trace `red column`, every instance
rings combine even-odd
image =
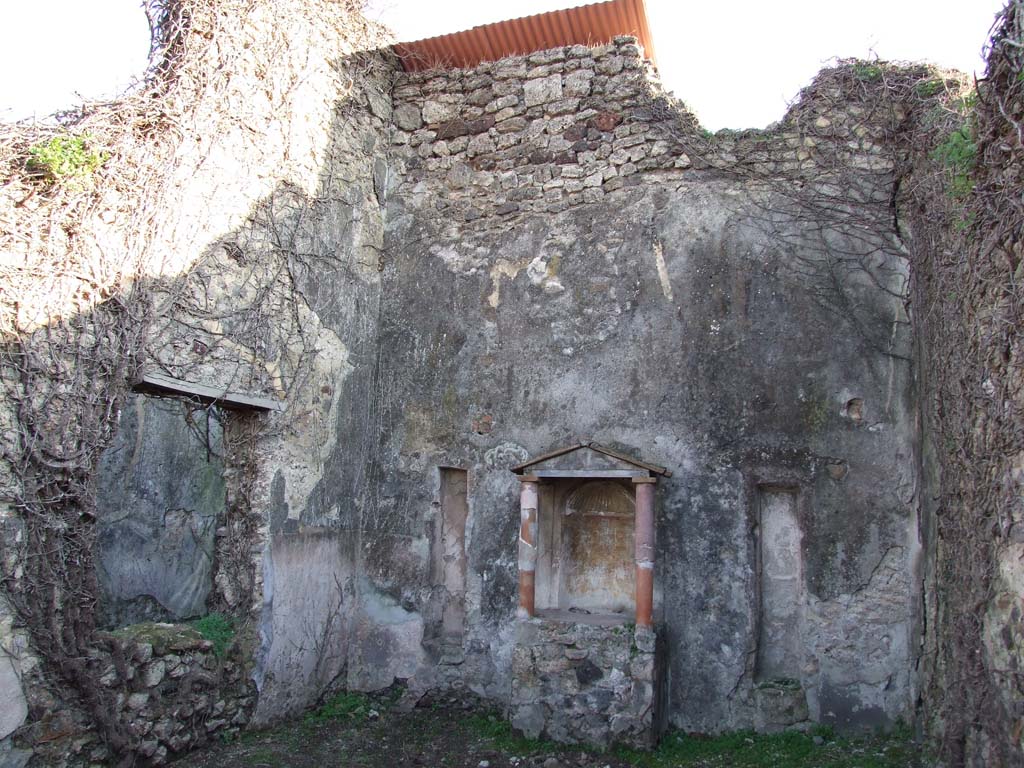
[[[651,478],[634,479],[636,495],[635,524],[636,605],[636,613],[635,620],[638,627],[651,627],[653,622],[653,574],[655,555],[654,495],[656,479]]]
[[[524,477],[521,482],[521,493],[520,497],[521,517],[518,564],[519,574],[519,600],[518,617],[523,618],[535,616],[535,573],[537,557],[538,484],[536,478]]]

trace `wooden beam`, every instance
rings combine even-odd
[[[235,392],[173,378],[162,373],[151,372],[144,374],[132,389],[139,392],[168,396],[178,396],[190,398],[206,403],[215,403],[223,407],[238,410],[251,410],[267,412],[282,412],[286,405],[282,401]]]

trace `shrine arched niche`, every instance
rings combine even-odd
[[[632,483],[624,480],[603,479],[585,480],[565,478],[551,480],[540,488],[536,606],[541,612],[562,610],[582,614],[620,614],[631,621],[635,610],[634,537],[635,517],[635,495]]]
[[[653,615],[654,525],[654,486],[659,476],[671,476],[667,470],[591,442],[578,444],[542,455],[512,469],[521,480],[519,557],[520,617],[540,616],[552,618],[607,621],[651,627]]]

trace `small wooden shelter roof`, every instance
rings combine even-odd
[[[139,393],[183,397],[209,404],[214,403],[223,407],[235,410],[262,411],[283,411],[285,404],[281,401],[192,382],[181,380],[160,372],[147,371],[134,384],[133,389]]]
[[[644,0],[610,0],[479,26],[466,30],[415,41],[399,43],[394,49],[406,71],[418,71],[438,68],[469,68],[485,61],[494,61],[508,56],[528,54],[537,51],[579,44],[593,46],[608,43],[618,36],[635,36],[644,50],[645,56],[656,65],[654,45],[647,17]]]
[[[591,451],[646,472],[652,475],[660,475],[666,477],[671,477],[671,472],[664,467],[648,463],[619,452],[595,442],[589,441],[574,444],[533,458],[526,462],[511,468],[512,472],[520,475],[527,474],[527,470],[549,462],[554,459],[579,451]]]

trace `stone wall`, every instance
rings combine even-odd
[[[919,139],[910,186],[914,193],[904,210],[915,269],[913,298],[921,430],[918,454],[921,471],[921,535],[924,540],[920,725],[937,743],[945,765],[1024,766],[1024,468],[1024,345],[1022,312],[1024,244],[1021,239],[1024,210],[1020,196],[1024,152],[1018,128],[1024,118],[1021,47],[1024,11],[1019,2],[1009,2],[994,23],[985,77],[974,84],[977,92],[957,103]],[[967,159],[958,166],[943,153],[952,142],[967,140]]]
[[[711,138],[659,87],[633,38],[534,53],[464,70],[407,74],[386,54],[359,52],[375,40],[333,24],[334,3],[294,6],[258,2],[231,52],[228,85],[197,102],[191,125],[213,125],[182,136],[146,263],[159,312],[149,332],[146,361],[176,377],[278,398],[283,414],[233,417],[225,427],[225,504],[217,523],[215,581],[207,600],[252,623],[255,701],[234,668],[216,682],[231,694],[215,698],[206,673],[217,665],[203,646],[192,647],[185,692],[168,670],[173,650],[115,669],[111,690],[142,754],[161,755],[251,718],[259,725],[302,711],[335,686],[374,691],[404,680],[412,696],[455,684],[507,704],[524,730],[600,742],[646,738],[609,722],[536,720],[513,679],[551,655],[568,686],[584,662],[544,633],[513,652],[524,626],[515,620],[517,481],[508,468],[548,450],[590,439],[669,467],[673,477],[658,486],[656,613],[664,628],[666,666],[665,717],[676,727],[703,732],[824,722],[851,728],[890,724],[913,713],[917,534],[909,333],[904,303],[908,265],[890,227],[895,162],[888,131],[907,115],[871,111],[868,83],[842,66],[807,92],[783,123],[769,131]],[[792,496],[804,604],[787,639],[793,679],[759,677],[764,496],[780,489]],[[579,708],[610,695],[609,706],[655,706],[654,671],[629,659],[628,636],[583,632],[602,664],[644,684],[574,690]],[[32,730],[61,707],[21,636],[4,624],[28,690]],[[457,534],[445,538],[443,468],[468,472],[466,509]],[[83,241],[96,248],[126,234],[102,222],[113,196],[85,223]],[[182,702],[208,708],[193,730],[166,722]],[[799,193],[809,187],[835,203],[825,217]],[[456,577],[437,565],[439,550],[459,563]],[[144,682],[158,661],[165,665],[159,683]],[[223,107],[248,105],[245,121]],[[21,744],[42,744],[26,729]],[[852,176],[834,175],[837,158]]]
[[[139,739],[139,754],[161,765],[168,757],[204,743],[212,737],[236,733],[249,722],[256,692],[249,675],[251,659],[244,643],[231,645],[217,652],[213,644],[193,628],[178,625],[150,623],[131,626],[100,636],[102,650],[95,652],[95,662],[103,668],[101,679],[103,685],[116,691],[116,715],[127,721],[131,730]]]
[[[361,407],[374,366],[380,252],[383,242],[384,132],[390,122],[391,58],[375,51],[389,38],[344,2],[191,3],[161,5],[171,46],[143,99],[127,100],[104,125],[105,110],[83,109],[82,124],[68,126],[111,138],[109,167],[79,196],[54,188],[35,198],[48,215],[26,219],[10,259],[31,264],[50,257],[62,277],[55,325],[76,349],[75,329],[83,328],[84,346],[105,349],[116,364],[96,375],[96,391],[115,394],[101,409],[98,434],[80,459],[87,481],[121,408],[126,428],[109,456],[145,447],[146,466],[108,465],[95,513],[70,518],[84,540],[94,535],[92,516],[108,521],[131,503],[117,494],[119,482],[139,490],[156,518],[197,502],[178,493],[178,474],[195,470],[169,460],[186,424],[171,418],[160,436],[139,434],[130,447],[132,400],[121,396],[133,377],[146,368],[189,382],[278,400],[284,411],[270,416],[232,414],[224,419],[223,444],[211,446],[211,463],[222,467],[223,487],[210,489],[212,514],[201,520],[203,553],[212,542],[215,561],[185,605],[164,594],[149,595],[173,616],[217,609],[228,612],[253,636],[242,677],[255,672],[264,723],[313,704],[343,666],[350,603],[340,623],[334,602],[274,603],[274,597],[304,592],[305,579],[327,569],[292,570],[278,559],[292,538],[321,534],[346,581],[329,587],[327,598],[354,591],[353,515],[355,471],[341,472],[328,460],[334,450],[359,454],[366,409]],[[57,658],[39,658],[37,642],[16,619],[0,625],[0,639],[14,670],[0,681],[12,700],[27,700],[26,712],[8,731],[18,748],[40,750],[48,764],[89,763],[97,724],[126,738],[121,748],[139,757],[198,744],[223,713],[212,714],[221,697],[227,712],[240,694],[223,675],[208,687],[203,670],[190,670],[193,692],[211,700],[194,730],[181,713],[196,700],[178,698],[169,679],[152,689],[137,689],[137,679],[114,681],[136,705],[147,692],[150,703],[140,709],[115,704],[116,690],[86,682],[99,667],[89,661],[70,684]],[[27,532],[17,504],[25,496],[18,474],[6,471],[25,458],[5,452],[0,497],[6,577],[22,578]],[[4,155],[5,169],[19,169],[0,186],[0,208],[9,216],[34,182],[24,177],[24,158]],[[94,331],[90,319],[106,299],[131,330],[131,346]],[[103,287],[78,294],[79,280],[60,271],[79,258],[105,273]],[[105,539],[105,586],[123,582],[115,536]],[[50,409],[54,422],[78,426],[94,414],[74,402],[64,410]],[[142,539],[173,538],[171,520],[145,521]],[[91,601],[94,572],[86,560],[71,577]],[[158,590],[148,572],[132,586],[131,601]],[[1,416],[13,452],[21,426],[4,407]],[[107,615],[111,626],[150,614],[117,609]],[[173,561],[170,555],[164,573],[187,581]],[[316,519],[299,530],[298,515],[308,508]],[[77,642],[92,647],[87,621]],[[65,224],[34,229],[40,217]],[[257,702],[250,690],[245,707],[246,718]],[[5,363],[4,384],[18,380]],[[306,676],[290,674],[296,668],[316,671]],[[346,488],[339,494],[326,494],[323,487]],[[137,567],[147,552],[133,551]],[[36,630],[63,638],[48,626]],[[59,445],[66,432],[50,435]]]
[[[688,156],[670,150],[669,131],[651,122],[670,117],[693,123],[687,115],[672,111],[668,98],[658,89],[634,37],[620,37],[612,44],[596,47],[576,46],[484,63],[470,70],[402,74],[393,91],[396,130],[392,138],[399,164],[400,195],[415,204],[426,199],[452,226],[466,221],[477,233],[498,232],[510,221],[530,212],[556,214],[586,203],[599,203],[607,193],[636,185],[652,174],[671,179],[690,164]]]
[[[849,65],[827,76],[771,131],[707,138],[652,79],[632,38],[620,38],[605,47],[558,49],[481,65],[471,70],[400,75],[394,91],[395,123],[387,208],[374,461],[378,489],[362,525],[364,575],[412,616],[422,615],[434,585],[428,563],[438,466],[458,466],[470,475],[464,681],[482,694],[504,698],[510,686],[515,580],[516,483],[508,468],[530,457],[589,438],[668,467],[674,476],[659,489],[657,611],[664,620],[671,681],[667,710],[672,725],[698,731],[791,725],[808,719],[850,728],[888,724],[912,711],[912,584],[916,542],[908,328],[903,303],[908,265],[888,231],[895,113],[872,111],[866,85]],[[796,499],[806,604],[795,631],[801,651],[795,681],[758,680],[756,665],[760,609],[759,519],[762,490],[790,490]],[[809,187],[848,190],[862,201],[846,219],[823,217],[798,192]],[[382,628],[392,649],[420,668],[413,681],[432,679],[415,635]],[[857,632],[846,611],[856,610]]]
[[[513,726],[531,738],[541,737],[563,743],[583,743],[602,748],[619,742],[647,749],[657,744],[663,724],[664,645],[658,643],[656,630],[623,625],[610,626],[532,618],[519,623],[512,663],[512,682],[509,716]]]
[[[235,734],[248,723],[257,697],[251,678],[251,644],[242,636],[231,638],[219,649],[194,628],[184,625],[148,623],[100,633],[88,660],[101,686],[111,695],[112,709],[104,715],[123,722],[136,742],[136,753],[150,764],[159,764],[216,736]],[[16,742],[31,745],[32,750],[14,747],[5,765],[23,765],[31,757],[34,765],[102,765],[116,758],[94,732],[91,724],[80,712],[60,704],[61,694],[44,683],[31,691],[33,707],[43,707],[43,716],[32,719],[17,735]]]

